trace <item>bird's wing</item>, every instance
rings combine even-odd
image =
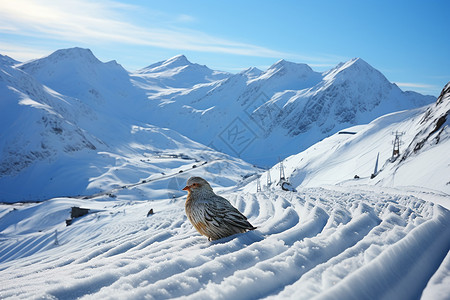
[[[247,218],[242,214],[234,207],[224,198],[216,195],[216,196],[205,204],[205,209],[204,211],[206,220],[215,226],[219,227],[224,225],[232,225],[244,229],[250,229],[254,228],[247,220]]]

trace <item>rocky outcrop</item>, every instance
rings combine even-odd
[[[429,107],[420,120],[418,126],[421,128],[412,141],[404,152],[401,161],[405,160],[410,156],[421,151],[425,148],[430,147],[446,140],[450,137],[450,133],[449,126],[450,122],[449,118],[450,106],[450,81],[443,89],[435,104]]]

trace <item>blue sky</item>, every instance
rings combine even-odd
[[[235,72],[254,66],[264,70],[279,59],[309,64],[315,71],[325,71],[339,63],[359,56],[379,70],[392,82],[396,83],[404,90],[411,90],[438,96],[445,83],[450,80],[450,58],[449,22],[450,1],[442,0],[418,1],[355,0],[313,1],[199,1],[119,1],[67,0],[63,1],[43,0],[0,1],[0,54],[7,55],[21,61],[42,57],[58,49],[78,46],[91,49],[101,61],[115,60],[129,70],[135,70],[179,54],[185,54],[190,61],[208,66],[213,69]]]

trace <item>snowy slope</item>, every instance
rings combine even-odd
[[[229,164],[230,177],[217,183],[226,186],[241,180],[244,175],[257,170],[239,159],[218,153],[171,130],[159,128],[142,121],[145,115],[144,94],[132,84],[127,72],[115,62],[103,63],[97,60],[89,50],[74,48],[58,51],[47,57],[14,66],[15,62],[6,58],[1,60],[0,85],[0,202],[45,200],[57,196],[69,196],[108,191],[117,187],[136,183],[156,175],[176,173],[183,169],[190,168],[196,163],[208,162],[217,168]]]
[[[378,71],[361,59],[353,59],[321,74],[312,70],[309,66],[280,60],[264,72],[251,72],[247,70],[223,80],[197,85],[189,89],[167,88],[156,92],[151,88],[141,84],[142,88],[147,89],[149,99],[153,105],[152,120],[157,125],[170,127],[193,139],[255,164],[263,166],[271,166],[278,160],[278,156],[285,157],[305,149],[315,143],[341,129],[354,125],[367,123],[384,114],[400,110],[420,107],[435,101],[435,97],[425,96],[411,92],[402,92],[396,85],[391,83]]]
[[[450,191],[450,155],[450,130],[448,124],[448,115],[450,108],[449,85],[447,85],[438,99],[435,103],[419,109],[397,112],[383,116],[366,125],[362,125],[346,129],[323,140],[300,153],[289,157],[283,162],[286,176],[294,187],[313,187],[331,184],[351,185],[370,184],[392,187],[407,186],[417,190],[422,190],[426,188],[439,191],[449,197]],[[272,180],[279,177],[279,164],[260,176],[263,187],[267,187],[266,181],[269,172]],[[400,156],[393,157],[393,144],[395,131],[401,134]],[[379,159],[376,178],[370,179],[371,175],[375,173],[376,158],[379,154]],[[247,187],[247,191],[256,190],[256,181]],[[355,179],[356,174],[359,178]]]
[[[239,159],[217,152],[201,144],[195,142],[169,129],[164,129],[147,124],[141,125],[128,125],[117,120],[110,120],[117,123],[110,130],[114,130],[121,126],[120,136],[121,144],[109,145],[101,142],[98,138],[89,136],[94,142],[89,143],[81,129],[64,120],[51,121],[52,115],[45,111],[40,111],[38,106],[32,100],[28,100],[32,105],[24,115],[13,120],[23,127],[23,135],[4,135],[1,165],[2,175],[0,179],[0,202],[8,202],[44,200],[57,196],[73,196],[104,192],[112,193],[116,190],[146,181],[157,179],[165,184],[171,195],[166,191],[153,194],[152,199],[166,198],[181,193],[180,189],[181,181],[185,181],[189,173],[178,175],[179,171],[189,171],[196,167],[201,169],[205,178],[214,178],[217,186],[229,186],[241,181],[243,176],[255,173],[257,169]],[[14,105],[21,108],[22,102],[8,107],[9,112]],[[114,133],[105,129],[105,137]],[[210,174],[209,170],[214,170],[214,175]],[[154,188],[148,184],[149,189]],[[17,126],[14,122],[11,126]]]
[[[449,116],[450,112],[450,81],[443,89],[435,104],[430,106],[424,114],[421,120],[416,125],[419,129],[416,135],[405,151],[405,153],[400,160],[403,161],[415,154],[422,152],[443,142],[450,138],[450,128],[449,130],[450,120]]]
[[[238,191],[222,194],[241,210],[258,229],[254,231],[211,242],[196,232],[184,214],[184,198],[149,201],[149,191],[117,193],[117,198],[100,197],[93,200],[55,199],[38,204],[0,206],[0,280],[0,298],[5,299],[22,299],[37,298],[60,299],[170,299],[179,297],[191,299],[307,299],[317,296],[321,299],[417,299],[423,294],[425,299],[444,299],[449,294],[448,275],[450,271],[448,256],[450,245],[450,212],[440,206],[426,200],[433,194],[404,194],[404,190],[357,187],[348,188],[330,187],[302,189],[297,193],[278,191],[268,191],[257,193],[245,193]],[[74,221],[72,225],[65,227],[72,205],[91,209],[91,213]],[[151,207],[154,215],[145,216]]]
[[[9,65],[3,63],[0,74],[0,92],[2,96],[0,104],[0,148],[1,154],[0,158],[1,194],[2,201],[7,196],[14,196],[15,192],[21,190],[20,186],[31,184],[21,172],[30,167],[36,162],[54,163],[58,155],[62,153],[66,158],[72,156],[76,153],[82,153],[87,156],[103,144],[103,143],[84,130],[76,125],[77,119],[95,117],[95,113],[77,99],[66,97],[42,85],[29,75],[20,70]],[[52,175],[47,172],[42,173],[38,172],[34,180],[40,181],[42,175],[47,181]],[[3,181],[4,177],[12,178],[7,182]],[[42,185],[46,181],[35,184]]]

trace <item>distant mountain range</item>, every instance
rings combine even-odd
[[[355,125],[368,123],[379,116],[395,111],[415,108],[434,102],[435,97],[402,91],[362,59],[353,59],[323,73],[314,72],[309,66],[280,60],[264,72],[253,67],[236,74],[211,70],[207,67],[189,62],[185,56],[180,55],[131,73],[114,61],[102,63],[88,49],[72,48],[57,51],[46,57],[22,63],[6,56],[0,56],[0,185],[3,194],[1,198],[30,199],[54,196],[61,193],[70,194],[82,193],[89,189],[97,191],[111,187],[113,183],[94,184],[95,179],[104,176],[115,176],[111,170],[116,166],[119,171],[124,171],[122,161],[128,159],[138,169],[149,176],[148,165],[139,165],[134,159],[143,159],[149,149],[155,152],[166,151],[168,143],[179,154],[185,152],[199,160],[204,148],[210,157],[221,157],[236,167],[235,174],[245,175],[255,171],[243,161],[266,168],[273,165],[280,159],[299,152],[342,129]],[[30,186],[26,192],[15,194],[21,185],[17,182],[25,182]],[[132,177],[123,181],[143,179]],[[228,154],[223,156],[212,149]],[[135,141],[139,132],[139,142]]]
[[[165,82],[165,87],[155,91],[153,78],[157,77],[159,73],[153,68],[148,68],[131,75],[147,93],[151,107],[150,118],[152,123],[160,126],[172,128],[183,134],[223,152],[233,155],[260,166],[271,166],[279,159],[303,150],[327,136],[352,125],[368,123],[377,117],[391,112],[419,107],[434,102],[436,97],[422,95],[414,92],[403,92],[396,85],[391,83],[379,72],[363,60],[358,58],[341,64],[324,73],[315,72],[307,65],[294,63],[283,60],[277,62],[264,72],[253,68],[220,80],[211,80],[213,71],[206,72],[202,66],[202,76],[198,77],[199,84],[186,88],[179,88],[182,84]],[[181,81],[198,76],[197,69],[182,55],[157,64],[167,66]],[[149,77],[148,85],[142,84]]]

